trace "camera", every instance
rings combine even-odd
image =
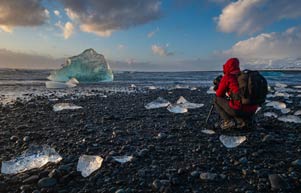
[[[221,75],[218,76],[213,80],[214,88],[213,88],[215,92],[217,90],[220,82],[223,76]]]

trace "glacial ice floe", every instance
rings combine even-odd
[[[94,82],[113,81],[113,74],[108,63],[106,61],[103,55],[99,54],[93,49],[88,49],[79,55],[71,57],[66,60],[66,64],[62,66],[62,68],[51,73],[48,79],[53,81],[62,82],[68,81],[71,78],[75,78],[81,82]]]
[[[183,108],[192,109],[199,108],[204,106],[204,104],[192,103],[188,101],[182,96],[176,101],[176,104]]]
[[[278,101],[272,101],[268,103],[267,102],[266,106],[270,106],[276,109],[280,109],[278,110],[285,109],[286,108],[286,104],[282,102]]]
[[[112,158],[116,161],[122,164],[130,161],[133,159],[133,156],[113,156]]]
[[[234,148],[238,146],[242,143],[247,139],[246,136],[233,136],[221,135],[219,138],[219,139],[225,147],[230,148]]]
[[[281,109],[281,113],[284,114],[286,114],[292,111],[291,110],[290,108],[283,108],[285,109]]]
[[[45,82],[46,86],[46,88],[54,89],[67,88],[72,88],[77,86],[77,84],[79,84],[78,80],[75,78],[71,78],[70,80],[64,83],[64,82],[48,81]]]
[[[278,117],[278,121],[279,120],[283,122],[297,123],[301,123],[301,118],[297,116],[293,115],[288,115],[284,116]]]
[[[294,114],[296,116],[297,116],[301,115],[301,110],[297,110]]]
[[[167,108],[168,111],[174,113],[184,113],[188,112],[188,109],[176,104],[174,105],[169,105]]]
[[[1,173],[6,174],[15,174],[23,172],[31,169],[38,168],[39,168],[45,165],[49,162],[56,163],[60,162],[63,158],[56,152],[54,148],[52,148],[47,145],[42,145],[44,146],[31,146],[17,158],[7,161],[3,161],[2,164],[1,169]]]
[[[270,117],[277,118],[278,116],[276,113],[272,112],[265,112],[264,115],[266,117]]]
[[[56,111],[69,110],[73,110],[80,109],[83,107],[75,105],[71,103],[58,103],[53,106],[53,111],[58,112]]]
[[[276,83],[275,86],[279,88],[285,88],[289,85],[281,83],[280,83]]]
[[[214,87],[215,86],[211,86],[207,91],[207,94],[215,94]]]
[[[161,97],[158,97],[157,99],[145,105],[145,108],[148,109],[153,109],[166,107],[170,105],[171,103],[165,99]]]
[[[215,131],[210,129],[204,129],[200,131],[205,134],[211,135],[215,134]]]
[[[77,171],[81,172],[81,174],[83,177],[87,177],[95,171],[99,169],[101,167],[103,160],[103,158],[99,156],[87,155],[81,155],[79,158],[77,166]]]

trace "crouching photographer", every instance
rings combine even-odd
[[[250,119],[257,109],[258,105],[246,105],[241,103],[240,98],[234,96],[238,96],[239,90],[238,75],[241,73],[239,65],[239,60],[236,58],[230,58],[223,66],[223,70],[224,76],[219,76],[213,81],[214,85],[214,89],[216,92],[216,96],[214,100],[214,105],[216,110],[219,114],[222,119],[222,121],[219,126],[222,129],[245,128],[248,123],[246,121]]]

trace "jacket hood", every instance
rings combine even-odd
[[[236,74],[240,72],[239,61],[237,58],[232,58],[228,59],[226,63],[223,66],[223,70],[224,74]]]

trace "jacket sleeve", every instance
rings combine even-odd
[[[227,91],[227,86],[228,88],[227,81],[228,83],[227,78],[228,77],[224,76],[223,77],[221,80],[217,90],[216,91],[216,96],[220,97],[224,97]]]

